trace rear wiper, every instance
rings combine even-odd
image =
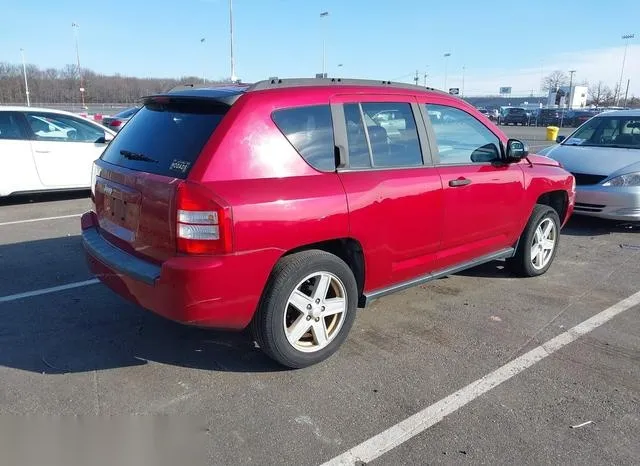
[[[126,158],[130,160],[134,160],[146,162],[158,163],[158,160],[149,157],[143,154],[130,151],[126,150],[120,150],[120,154],[124,156]]]

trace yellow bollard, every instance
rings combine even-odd
[[[553,141],[555,142],[558,136],[559,130],[559,128],[555,126],[550,126],[546,127],[546,137],[547,141]]]

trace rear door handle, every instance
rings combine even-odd
[[[468,185],[472,183],[473,182],[469,179],[464,178],[460,178],[458,179],[449,181],[449,186],[452,187],[459,187]]]

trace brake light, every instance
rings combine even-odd
[[[110,122],[110,126],[113,127],[118,127],[122,125],[122,121],[120,120],[113,120]]]
[[[223,254],[232,252],[232,223],[231,208],[221,199],[216,196],[203,186],[185,181],[180,184],[177,189],[176,235],[178,252],[188,254]]]

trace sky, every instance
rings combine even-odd
[[[640,1],[621,0],[608,4],[599,0],[534,1],[466,0],[447,2],[428,0],[233,0],[235,75],[247,82],[273,77],[311,77],[322,71],[323,39],[326,45],[326,72],[331,76],[383,79],[411,82],[417,69],[421,85],[427,73],[427,85],[438,88],[446,87],[464,87],[466,95],[497,94],[499,86],[511,86],[513,94],[539,93],[541,77],[555,70],[576,70],[574,81],[604,82],[613,88],[620,78],[625,44],[621,35],[636,33],[628,45],[623,84],[630,78],[630,93],[640,97]],[[76,61],[73,22],[77,23],[81,66],[100,73],[144,77],[176,77],[192,75],[215,79],[230,77],[229,0],[133,0],[109,2],[67,0],[55,2],[40,0],[0,0],[0,62],[20,63],[20,48],[24,49],[27,62],[42,67],[60,67]]]

